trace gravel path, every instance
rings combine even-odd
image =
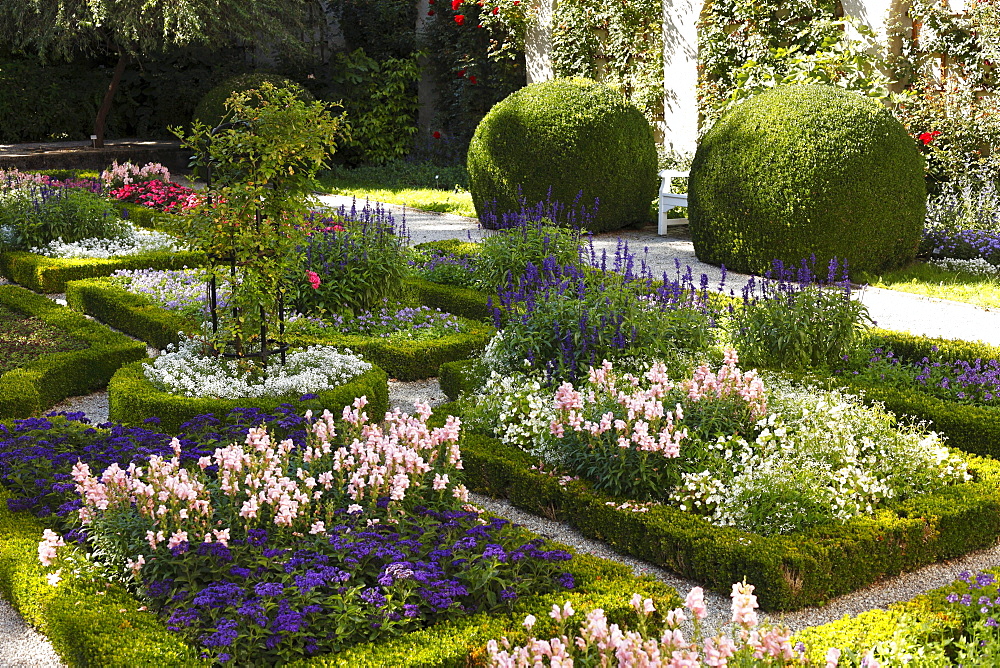
[[[880,289],[867,288],[857,292],[880,327],[929,336],[981,340],[1000,345],[1000,311]],[[796,630],[910,598],[929,589],[950,583],[962,570],[976,570],[1000,565],[1000,547],[995,547],[879,582],[867,589],[840,597],[821,608],[811,608],[780,616],[781,621]],[[695,276],[706,273],[712,286],[719,284],[720,269],[698,261],[685,229],[673,229],[670,236],[659,237],[651,230],[598,235],[592,240],[596,254],[605,251],[612,257],[622,240],[639,253],[656,273],[666,272],[673,277],[678,262],[682,268],[690,264]],[[682,596],[697,584],[652,565],[610,550],[606,544],[586,538],[565,525],[523,512],[509,504],[477,495],[474,500],[490,511],[508,517],[542,535],[572,546],[577,550],[628,564],[638,574],[651,574],[676,588]],[[7,602],[0,600],[0,666],[63,666],[45,638],[30,630]],[[388,205],[397,216],[404,216],[413,243],[450,238],[481,239],[484,233],[473,219]],[[390,382],[390,405],[405,412],[413,412],[416,401],[427,401],[433,406],[446,401],[436,379],[411,383]],[[71,398],[58,405],[55,410],[85,411],[94,423],[107,421],[107,392],[98,392],[87,396]],[[729,598],[709,591],[705,596],[710,612],[706,625],[716,629],[729,621]],[[740,291],[748,276],[729,273],[726,287]],[[327,206],[351,205],[351,198],[327,196],[321,198]]]

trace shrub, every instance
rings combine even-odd
[[[194,111],[193,120],[213,128],[220,124],[227,115],[226,100],[235,93],[243,92],[257,88],[262,84],[266,82],[273,84],[277,88],[290,88],[296,93],[299,99],[305,102],[310,102],[315,99],[310,92],[286,78],[279,75],[260,72],[237,75],[225,80],[209,91],[200,101]]]
[[[792,265],[813,254],[822,266],[835,257],[847,263],[850,272],[877,271],[900,266],[915,258],[926,209],[922,159],[911,137],[883,106],[832,86],[780,86],[733,109],[706,133],[696,153],[689,182],[689,213],[691,233],[698,259],[734,270],[753,273],[765,272],[775,258]]]
[[[590,79],[570,78],[533,84],[513,94],[493,107],[477,128],[470,145],[467,161],[473,202],[480,218],[493,209],[499,214],[517,210],[525,202],[532,204],[550,197],[558,202],[573,202],[582,191],[583,202],[599,202],[599,210],[587,229],[597,232],[616,229],[649,219],[650,201],[657,195],[656,151],[651,127],[637,108],[623,101],[618,93]]]

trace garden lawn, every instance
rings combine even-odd
[[[40,319],[23,315],[0,305],[0,375],[38,359],[45,354],[86,349],[90,346],[85,342],[64,332]]]
[[[359,199],[402,205],[424,210],[472,217],[476,216],[471,197],[467,189],[467,175],[464,166],[441,167],[428,163],[410,163],[398,162],[380,166],[373,166],[351,169],[340,167],[325,173],[318,179],[321,189],[328,193],[355,197]]]
[[[859,279],[873,286],[936,298],[958,301],[985,308],[1000,307],[1000,278],[944,269],[927,263],[919,262],[902,269],[877,275],[863,274]]]

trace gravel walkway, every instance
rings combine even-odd
[[[1000,345],[1000,312],[968,305],[867,287],[857,293],[880,327],[929,336],[981,340]],[[822,608],[811,608],[780,616],[781,621],[796,630],[910,598],[929,589],[950,583],[963,569],[972,571],[1000,565],[1000,545],[995,547],[879,582],[870,588],[835,599]],[[597,235],[592,241],[597,254],[604,250],[612,257],[622,240],[645,257],[649,266],[657,273],[666,272],[673,277],[678,262],[682,268],[689,264],[696,277],[705,272],[714,287],[720,279],[719,269],[698,261],[685,229],[673,229],[670,236],[656,236],[654,229]],[[490,511],[508,517],[542,535],[572,546],[577,550],[628,564],[638,574],[649,574],[675,587],[683,595],[696,584],[652,565],[611,551],[605,543],[585,538],[564,523],[555,522],[523,512],[509,504],[477,495],[474,500]],[[29,628],[7,602],[0,600],[0,666],[63,666],[46,640]],[[482,239],[484,233],[473,219],[388,205],[395,215],[404,217],[413,243],[450,238]],[[428,401],[432,406],[446,401],[436,379],[411,383],[390,382],[390,405],[406,412],[413,412],[416,401]],[[84,411],[95,423],[107,420],[107,392],[98,392],[91,395],[68,399],[57,406],[55,410]],[[729,622],[729,598],[709,591],[705,596],[710,610],[707,626],[715,629]],[[729,273],[726,287],[740,291],[748,276]],[[352,205],[351,197],[327,196],[320,198],[328,206]]]

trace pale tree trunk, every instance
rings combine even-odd
[[[97,148],[102,148],[104,145],[104,137],[106,121],[111,109],[114,97],[120,82],[127,63],[127,57],[124,51],[119,50],[119,58],[114,70],[112,78],[96,117],[95,122],[95,131],[96,139],[93,145]]]

